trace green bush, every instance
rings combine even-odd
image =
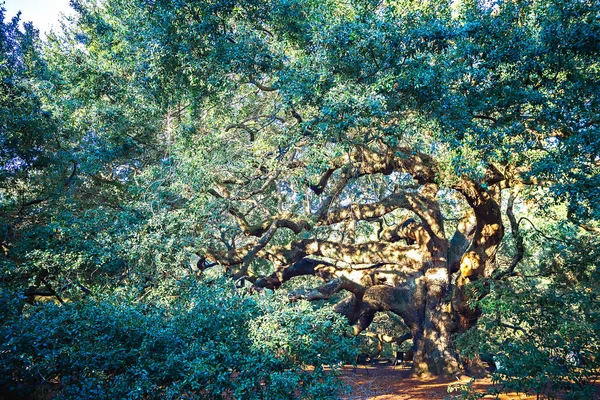
[[[162,291],[157,298],[170,300],[140,302],[127,290],[62,305],[49,304],[23,307],[23,313],[13,312],[4,316],[4,323],[1,329],[0,392],[22,397],[43,393],[54,398],[93,398],[97,399],[132,398],[237,398],[241,399],[324,398],[343,389],[336,377],[336,369],[342,361],[352,359],[353,341],[343,335],[346,323],[328,307],[315,309],[307,302],[291,303],[281,294],[250,295],[234,288],[230,281],[223,280],[199,282],[188,280],[179,283],[177,287]],[[2,292],[0,308],[4,310],[17,310],[19,306],[8,293]]]
[[[522,290],[518,280],[513,280],[512,285],[497,285],[491,295],[479,303],[484,312],[477,326],[461,335],[456,342],[462,354],[472,357],[479,354],[492,355],[498,369],[492,373],[492,380],[505,390],[511,391],[533,393],[551,398],[558,396],[566,399],[593,398],[594,386],[590,384],[595,380],[600,369],[600,317],[597,299],[592,292],[577,292],[561,284],[548,284],[535,290]],[[524,280],[521,285],[529,284]]]

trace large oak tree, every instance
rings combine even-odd
[[[78,17],[62,37],[54,38],[54,54],[71,54],[60,66],[68,80],[85,82],[93,103],[76,106],[73,113],[106,111],[109,117],[92,121],[99,136],[115,131],[132,136],[135,146],[152,148],[154,160],[177,170],[179,193],[168,200],[171,209],[199,210],[202,223],[195,228],[200,270],[219,264],[235,279],[250,281],[255,289],[275,289],[296,277],[310,275],[324,280],[320,287],[291,293],[293,299],[339,299],[336,308],[360,332],[367,328],[377,312],[390,311],[403,318],[415,346],[414,367],[418,374],[451,374],[462,368],[452,337],[475,326],[482,311],[474,305],[488,294],[493,282],[515,278],[525,253],[521,219],[516,217],[515,200],[522,194],[529,200],[542,193],[548,203],[561,204],[567,209],[567,220],[588,231],[598,232],[599,158],[599,5],[593,1],[418,2],[414,1],[229,1],[199,2],[106,0],[102,3],[75,1]],[[500,263],[497,256],[501,244],[511,243],[509,258]],[[86,71],[85,79],[77,78],[78,65]],[[134,132],[127,129],[129,120],[137,121]],[[124,177],[119,183],[130,184],[134,178]],[[111,115],[128,117],[111,122]]]
[[[450,374],[461,368],[451,337],[476,325],[480,312],[473,304],[486,295],[488,283],[475,292],[469,284],[479,280],[502,280],[514,276],[525,251],[513,205],[518,192],[535,185],[567,202],[574,222],[586,223],[598,214],[593,202],[598,174],[597,135],[598,51],[594,4],[583,2],[565,4],[505,2],[499,4],[383,2],[331,3],[296,2],[282,4],[247,4],[161,9],[175,16],[170,22],[192,48],[176,49],[177,62],[194,64],[194,49],[202,63],[213,54],[220,58],[186,76],[193,87],[219,96],[195,110],[193,98],[179,99],[189,110],[186,156],[193,174],[205,173],[197,189],[208,194],[217,211],[213,228],[218,242],[202,246],[200,268],[221,263],[235,278],[250,277],[256,287],[275,289],[296,276],[315,275],[326,281],[322,286],[293,296],[312,300],[329,299],[338,292],[348,293],[336,306],[360,332],[368,327],[377,312],[390,311],[402,317],[414,341],[415,373]],[[503,220],[509,222],[515,245],[511,261],[499,264],[496,256],[506,231]],[[208,21],[216,25],[204,48],[196,47],[197,33],[189,27]],[[260,259],[273,266],[273,273],[260,274]],[[227,87],[227,94],[210,86],[214,80]],[[372,234],[356,234],[357,227]]]

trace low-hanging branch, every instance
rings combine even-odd
[[[370,242],[358,244],[343,244],[324,240],[312,239],[295,241],[285,246],[272,246],[267,248],[263,245],[255,252],[255,256],[263,257],[272,261],[279,265],[290,265],[308,256],[319,256],[341,261],[350,264],[417,264],[423,262],[422,254],[418,245],[406,245],[400,242]],[[249,244],[238,248],[224,251],[207,248],[203,251],[208,259],[230,266],[242,264],[248,253],[257,248],[257,244]]]
[[[342,261],[349,264],[367,264],[384,263],[389,264],[418,263],[422,262],[422,255],[418,245],[406,245],[400,242],[369,242],[357,244],[347,244],[315,239],[306,239],[294,242],[287,246],[270,248],[270,251],[279,254],[283,257],[284,264],[290,264],[306,256],[319,256]]]
[[[331,280],[317,289],[312,290],[307,293],[299,293],[296,295],[291,295],[293,299],[303,298],[309,301],[330,299],[333,295],[343,290],[353,293],[355,297],[355,303],[357,304],[361,302],[366,290],[366,287],[343,276]]]
[[[260,277],[256,280],[255,285],[260,288],[275,289],[279,288],[282,284],[295,277],[302,276],[318,276],[325,280],[329,280],[332,276],[328,268],[336,268],[333,264],[320,260],[308,258],[304,258],[289,266],[278,268],[271,274],[267,276]]]

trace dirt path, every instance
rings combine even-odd
[[[353,391],[344,399],[349,400],[375,399],[380,400],[412,400],[445,399],[460,393],[459,391],[449,393],[447,388],[461,383],[468,384],[471,378],[463,376],[455,380],[421,379],[410,377],[409,367],[383,365],[375,366],[365,366],[361,365],[356,368],[349,366],[343,368],[343,379],[351,385]],[[508,400],[519,399],[536,399],[535,395],[528,396],[524,394],[510,393],[498,397],[491,395],[487,395],[483,398]],[[489,378],[475,380],[472,387],[479,393],[484,393],[493,386]],[[594,400],[600,399],[600,394],[597,390]]]

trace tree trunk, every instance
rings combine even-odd
[[[413,334],[414,351],[413,372],[420,376],[441,376],[455,374],[460,370],[460,364],[451,342],[451,335],[454,331],[455,323],[455,315],[452,311],[448,296],[449,289],[447,272],[443,269],[439,269],[427,279],[426,298],[423,321]]]

